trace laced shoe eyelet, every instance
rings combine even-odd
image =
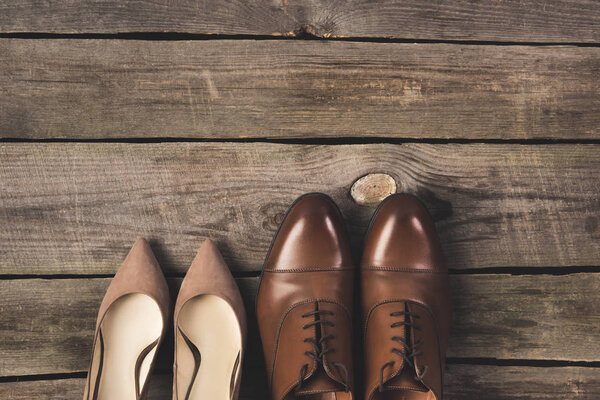
[[[415,368],[415,379],[421,381],[427,372],[428,367],[424,366],[420,370],[415,367],[413,360],[414,358],[423,355],[423,351],[418,351],[417,347],[421,346],[423,341],[419,340],[411,345],[406,339],[399,336],[392,336],[390,340],[397,342],[403,346],[403,350],[392,347],[391,352],[400,356],[406,364]],[[394,365],[395,361],[390,361],[382,366],[380,370],[380,380],[378,388],[381,393],[385,390],[384,379],[384,373],[385,369]],[[413,323],[402,320],[391,324],[390,328],[402,327],[406,328],[411,327],[415,330],[421,330],[420,326],[413,325]],[[420,316],[407,311],[391,312],[390,317],[401,316],[411,319],[418,319]]]
[[[303,343],[310,343],[314,349],[314,353],[309,351],[305,351],[304,354],[312,359],[317,364],[324,364],[324,356],[328,353],[332,353],[336,350],[331,347],[326,347],[324,344],[327,340],[334,339],[336,335],[330,334],[321,337],[318,341],[314,337],[304,338]],[[333,311],[325,310],[320,310],[316,310],[302,314],[302,318],[306,318],[314,316],[315,320],[304,325],[302,328],[307,329],[313,326],[326,326],[335,327],[335,323],[331,321],[322,318],[322,315],[334,315]],[[350,391],[349,380],[349,375],[345,365],[338,363],[333,363],[337,368],[341,368],[344,372],[345,376],[343,383],[346,392]],[[301,388],[305,378],[304,376],[308,368],[308,364],[304,364],[300,371],[298,382],[295,387],[295,391]]]

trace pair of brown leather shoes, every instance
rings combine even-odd
[[[272,400],[355,400],[353,365],[353,312],[355,269],[341,213],[330,198],[321,194],[308,194],[299,198],[288,211],[271,246],[265,263],[257,300],[257,313]],[[359,273],[364,355],[364,399],[372,400],[441,400],[446,351],[451,319],[451,299],[446,267],[432,219],[420,201],[406,195],[392,195],[381,203],[372,220],[366,240]]]
[[[239,290],[228,268],[214,244],[207,240],[201,247],[182,283],[174,310],[175,351],[174,360],[173,400],[237,399],[240,387],[241,367],[246,335],[246,316]],[[157,350],[165,335],[171,302],[166,281],[148,243],[140,238],[134,245],[111,283],[101,304],[96,325],[92,357],[84,394],[84,400],[100,400],[147,399],[149,377],[156,359]]]

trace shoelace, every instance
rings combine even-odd
[[[309,343],[313,346],[314,352],[306,351],[304,354],[314,360],[318,364],[324,365],[323,360],[324,355],[333,351],[333,348],[329,348],[323,349],[323,343],[330,339],[336,339],[333,334],[323,335],[319,340],[309,337],[304,339],[304,343]],[[334,316],[333,312],[329,310],[316,310],[302,314],[302,318],[306,318],[315,316],[316,319],[304,325],[302,329],[308,329],[313,326],[322,325],[333,327],[336,325],[333,322],[322,318],[322,316],[327,315]],[[333,365],[344,372],[345,377],[343,383],[345,392],[349,392],[349,377],[347,368],[343,364],[334,362]],[[307,363],[300,368],[298,383],[295,387],[296,391],[301,389],[305,379],[304,376],[308,370],[309,364]]]
[[[422,355],[423,351],[418,351],[417,348],[422,345],[422,341],[418,341],[411,346],[406,340],[398,336],[394,336],[390,339],[397,342],[403,346],[404,349],[392,348],[392,352],[399,355],[403,358],[404,362],[414,368],[415,367],[416,379],[421,382],[428,370],[428,366],[424,366],[422,370],[418,371],[413,362],[414,357]],[[384,372],[386,368],[391,367],[395,364],[395,361],[391,361],[384,364],[381,368],[380,373],[379,392],[383,392],[385,390],[384,383]],[[390,328],[403,327],[411,327],[416,330],[420,330],[420,328],[412,323],[404,320],[390,324]],[[405,311],[391,312],[390,317],[409,317],[415,319],[421,318],[419,315]]]

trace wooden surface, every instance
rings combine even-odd
[[[455,314],[448,353],[451,358],[488,358],[518,360],[554,360],[595,361],[595,357],[600,351],[600,274],[548,275],[534,276],[530,275],[484,274],[480,275],[452,275],[451,281],[454,294]],[[59,279],[53,280],[23,279],[0,282],[3,297],[0,305],[4,316],[0,323],[0,333],[4,338],[1,344],[0,376],[84,372],[88,366],[98,306],[110,282],[109,278],[83,279]],[[258,278],[242,278],[238,280],[250,316],[247,371],[262,366],[260,347],[253,309]],[[157,369],[168,372],[172,361],[172,344],[166,340]],[[180,283],[178,279],[169,281],[175,296]]]
[[[69,379],[61,379],[37,381],[21,381],[6,383],[0,383],[0,397],[16,400],[46,399],[51,400],[59,399],[64,400],[82,400],[85,383],[85,378],[74,377]],[[267,399],[267,393],[265,384],[261,381],[262,376],[258,377],[251,371],[244,371],[242,387],[239,400]],[[165,373],[157,373],[152,376],[149,385],[149,393],[148,400],[164,400],[172,398],[172,379],[170,375]]]
[[[501,367],[480,365],[475,366],[467,365],[449,365],[446,370],[445,394],[448,400],[481,399],[490,400],[534,400],[591,400],[598,399],[600,395],[600,375],[598,368],[558,367],[515,367],[505,366]]]
[[[481,393],[485,393],[485,400],[504,400],[508,399],[519,400],[597,400],[599,395],[600,375],[596,368],[566,367],[559,368],[482,366],[478,365],[449,364],[446,370],[445,400],[479,399]],[[54,400],[58,398],[65,400],[80,400],[83,393],[84,378],[72,378],[47,381],[35,381],[15,382],[0,384],[0,397],[16,400],[29,400],[33,398],[41,400]],[[149,400],[162,400],[170,398],[171,379],[164,375],[156,375],[151,379]],[[260,390],[252,397],[249,392],[242,393],[240,400],[259,399],[266,399],[265,390]]]
[[[600,274],[579,274],[560,276],[502,275],[452,275],[456,316],[448,354],[452,358],[542,359],[571,360],[589,360],[591,355],[600,353],[600,344],[597,339],[600,334]],[[0,282],[0,291],[4,294],[0,306],[5,316],[0,322],[0,336],[6,338],[0,345],[0,375],[33,373],[38,374],[84,372],[87,367],[98,305],[111,279],[106,279],[61,279],[55,280],[25,279]],[[469,393],[499,386],[503,379],[516,380],[519,372],[529,371],[525,380],[530,384],[528,391],[519,395],[526,396],[539,391],[548,396],[552,393],[576,395],[574,384],[581,379],[581,384],[599,384],[598,376],[579,368],[564,369],[561,377],[554,371],[549,377],[544,368],[521,368],[483,367],[493,376],[483,375],[474,368],[450,364],[446,390],[456,399],[465,385]],[[249,352],[244,370],[246,394],[259,392],[264,394],[264,377],[260,360],[260,347],[255,323],[251,320],[248,346]],[[243,278],[238,280],[248,311],[252,309],[258,278]],[[51,383],[48,394],[56,390],[66,390],[74,396],[82,391],[79,379]],[[14,383],[0,386],[0,394],[20,393],[15,398],[39,389],[32,387],[33,383],[23,384]],[[167,339],[156,368],[161,371],[169,371],[171,363],[172,346]],[[164,372],[157,379],[156,393],[164,393],[166,386],[162,382],[168,379]],[[169,281],[174,295],[180,283],[178,279]],[[583,392],[584,396],[575,398],[591,398],[592,393]],[[548,389],[539,387],[554,382]],[[566,388],[560,386],[569,383]]]
[[[287,207],[298,195],[312,191],[326,192],[339,204],[349,227],[355,259],[360,255],[364,231],[378,201],[394,190],[413,194],[423,200],[434,217],[450,267],[454,301],[454,318],[445,377],[445,400],[597,400],[600,396],[600,4],[597,0],[471,1],[333,0],[131,1],[0,0],[0,399],[81,399],[97,311],[107,286],[137,236],[148,238],[169,281],[172,298],[203,239],[215,239],[239,284],[248,311],[249,333],[241,400],[268,399],[253,303],[258,275],[270,241]],[[172,335],[169,330],[151,382],[150,400],[171,398]]]
[[[0,137],[85,139],[171,137],[190,138],[280,138],[357,137],[495,139],[600,139],[600,48],[565,46],[548,47],[328,42],[316,41],[231,41],[31,40],[0,40],[0,127]]]
[[[539,42],[572,42],[595,43],[600,41],[600,8],[595,0],[562,0],[506,1],[486,0],[474,2],[465,0],[445,1],[414,0],[408,1],[398,0],[372,1],[366,0],[340,1],[263,0],[207,1],[182,0],[175,2],[167,0],[149,1],[139,0],[123,2],[116,0],[105,1],[93,0],[74,4],[65,0],[22,0],[0,2],[0,32],[116,33],[121,32],[171,32],[288,36],[306,32],[322,37],[376,37],[408,39],[437,39]]]
[[[257,143],[171,143],[149,144],[113,143],[55,143],[27,144],[5,143],[0,145],[0,180],[5,188],[0,193],[0,242],[4,244],[0,265],[1,274],[113,274],[136,237],[142,235],[153,241],[159,261],[168,274],[185,273],[203,237],[217,240],[233,271],[260,271],[269,243],[287,207],[298,195],[310,191],[322,191],[333,196],[348,219],[357,258],[363,235],[374,208],[355,205],[348,192],[355,181],[370,172],[384,172],[396,179],[398,191],[413,193],[423,199],[437,221],[444,248],[453,269],[598,265],[600,250],[599,204],[600,180],[600,145],[535,145],[459,144],[349,145],[315,146]]]

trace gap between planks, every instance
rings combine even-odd
[[[503,267],[489,268],[467,269],[449,269],[449,275],[492,275],[497,274],[517,276],[522,275],[569,275],[583,273],[600,273],[600,267],[596,266],[569,266],[567,267]],[[31,274],[27,275],[19,274],[0,274],[0,280],[8,280],[45,279],[52,279],[56,280],[65,279],[93,279],[112,278],[114,274],[83,274]],[[232,271],[234,278],[252,278],[260,276],[261,271]],[[179,274],[165,274],[165,278],[182,278],[186,275],[181,273]]]
[[[182,0],[175,3],[166,0],[137,2],[129,4],[111,0],[102,3],[86,2],[74,8],[66,1],[41,2],[37,0],[23,0],[16,3],[0,4],[0,31],[4,33],[38,32],[71,34],[84,33],[115,34],[119,32],[188,32],[198,34],[252,35],[283,37],[323,37],[398,38],[436,40],[541,41],[599,43],[600,13],[595,3],[584,0],[531,2],[483,0],[476,2],[461,1],[433,2],[426,0],[389,0],[383,3],[364,0],[346,1],[298,1],[278,0],[267,2],[258,0],[236,1],[210,0],[201,4],[192,0]]]
[[[527,46],[538,47],[561,46],[588,47],[600,47],[600,43],[590,42],[528,41],[505,41],[454,39],[434,39],[375,37],[318,37],[308,33],[291,36],[275,36],[252,34],[201,34],[178,32],[148,32],[93,33],[61,33],[39,32],[24,32],[0,33],[0,39],[28,39],[33,40],[68,39],[97,40],[126,40],[149,41],[186,41],[233,40],[242,41],[246,40],[263,41],[311,41],[334,42],[379,43],[414,44],[442,44],[496,46]]]

